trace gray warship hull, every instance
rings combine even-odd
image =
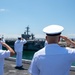
[[[44,47],[44,41],[32,40],[27,40],[27,43],[25,45],[24,43],[23,50],[35,50],[36,51]],[[16,40],[6,40],[6,43],[14,49],[14,44]]]

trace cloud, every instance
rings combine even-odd
[[[36,33],[35,38],[45,38],[46,35],[44,34],[37,34]],[[75,34],[64,34],[64,36],[66,36],[70,38],[75,38]]]
[[[4,36],[5,39],[10,38],[16,38],[21,35],[19,34],[10,34],[0,33],[0,36]]]
[[[45,38],[45,34],[37,34],[36,33],[35,38]]]
[[[0,12],[4,12],[6,10],[4,9],[0,9]]]
[[[8,10],[6,9],[0,9],[0,12],[4,12]]]
[[[67,34],[68,37],[75,38],[75,34]]]

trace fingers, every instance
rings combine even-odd
[[[67,40],[69,39],[65,36],[61,36],[59,37],[65,40]]]
[[[6,47],[5,46],[6,43],[2,42],[1,42],[2,46]]]

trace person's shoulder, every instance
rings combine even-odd
[[[7,50],[0,50],[0,54],[4,54],[6,51]]]
[[[19,42],[19,40],[16,40],[15,43]]]
[[[70,50],[75,50],[75,48],[65,47],[65,49]]]
[[[66,47],[65,49],[70,53],[74,53],[73,52],[75,53],[75,48]]]
[[[0,53],[4,52],[4,50],[0,50]]]
[[[34,55],[36,56],[43,55],[45,50],[45,48],[43,48],[41,49],[37,51],[36,51]]]

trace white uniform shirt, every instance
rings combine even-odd
[[[71,49],[67,48],[67,49],[63,47],[61,47],[57,44],[49,44],[47,45],[42,49],[35,53],[31,63],[30,67],[28,71],[33,75],[69,75],[69,71],[72,63],[73,62],[75,61],[75,49]]]
[[[3,75],[4,73],[4,59],[9,57],[10,55],[10,51],[6,51],[0,50],[0,75]]]
[[[23,45],[27,42],[24,38],[23,40],[16,40],[14,46],[15,51],[18,52],[22,52],[23,50]]]

